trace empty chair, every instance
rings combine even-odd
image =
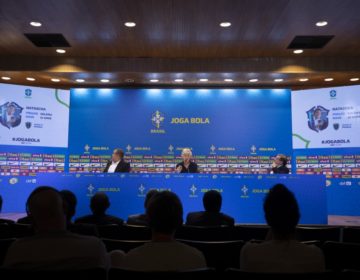
[[[110,268],[108,275],[108,280],[131,279],[141,279],[174,280],[181,279],[185,280],[194,279],[201,279],[207,277],[211,280],[211,276],[214,274],[214,270],[210,268],[196,269],[195,270],[179,271],[173,272],[175,271],[140,271],[126,270],[114,268]]]
[[[179,227],[175,235],[175,239],[195,240],[200,241],[226,241],[233,240],[232,233],[233,227],[229,226],[208,227],[196,226],[190,226],[184,225]]]
[[[239,263],[240,251],[244,244],[244,242],[240,240],[234,241],[201,241],[181,240],[177,240],[196,248],[201,251],[204,255],[206,260],[207,266],[214,268],[218,271],[223,271],[227,268],[232,267],[239,267]]]
[[[258,240],[265,240],[270,227],[266,226],[250,226],[236,225],[233,230],[232,233],[232,238],[235,240],[241,240],[248,241],[253,239]]]
[[[340,271],[346,269],[351,269],[360,270],[360,258],[357,256],[360,256],[360,244],[352,243],[345,243],[329,241],[324,243],[323,247],[323,251],[325,256],[326,268],[330,270],[336,271]]]
[[[106,239],[102,239],[103,243],[104,243],[106,248],[108,252],[110,252],[114,250],[121,250],[125,252],[127,252],[133,249],[142,245],[149,241],[141,240],[122,240]]]
[[[340,241],[341,228],[339,227],[297,227],[296,232],[298,240],[303,241],[314,240],[318,240],[323,242],[328,241]]]
[[[360,227],[347,227],[343,228],[343,242],[354,243],[360,243]]]

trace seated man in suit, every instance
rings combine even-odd
[[[120,218],[106,214],[107,209],[110,207],[110,202],[108,197],[105,193],[99,192],[98,192],[91,198],[90,205],[91,210],[93,214],[91,215],[84,216],[77,219],[76,219],[75,223],[80,224],[89,224],[102,225],[115,224],[122,225],[124,221]]]
[[[222,203],[222,196],[218,191],[214,190],[210,190],[204,194],[203,199],[203,203],[205,211],[197,212],[190,212],[187,216],[186,221],[186,225],[197,226],[234,226],[234,218],[220,212]]]
[[[288,167],[287,169],[287,161],[288,161],[286,156],[282,154],[278,154],[275,158],[273,163],[272,166],[271,174],[289,174],[290,171]]]
[[[103,172],[106,173],[127,173],[131,171],[130,163],[124,161],[124,153],[122,149],[120,149],[116,148],[118,149],[114,149],[112,156],[112,160],[108,162]]]
[[[127,220],[127,224],[131,225],[148,226],[148,221],[147,217],[145,213],[142,214],[130,215]],[[145,198],[144,205],[145,210],[147,209],[149,201],[150,201],[151,197],[157,193],[159,192],[155,189],[153,189],[148,191]]]

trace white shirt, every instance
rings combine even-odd
[[[294,273],[317,272],[325,272],[325,265],[324,256],[320,248],[313,245],[307,245],[295,240],[288,240],[284,241],[280,240],[271,240],[258,244],[249,242],[245,244],[241,251],[240,260],[240,269],[248,272],[279,273]]]
[[[204,255],[197,249],[182,243],[175,241],[168,242],[149,242],[128,252],[128,253],[124,258],[119,266],[123,269],[142,271],[179,271],[197,269],[206,267],[206,261]]]
[[[120,161],[120,160],[116,162],[112,162],[111,165],[110,165],[107,173],[114,173],[116,168]]]

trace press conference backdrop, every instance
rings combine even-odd
[[[50,89],[0,84],[0,102],[2,119],[0,127],[0,175],[29,175],[41,172],[101,172],[115,147],[122,147],[125,151],[127,160],[131,162],[133,173],[173,172],[176,163],[180,161],[181,148],[190,147],[202,173],[268,174],[270,170],[273,157],[278,153],[283,153],[292,158],[292,172],[302,174],[327,174],[328,212],[333,215],[360,215],[360,210],[355,201],[354,195],[359,187],[359,182],[355,177],[359,176],[360,155],[356,137],[359,133],[356,109],[359,104],[356,94],[359,87],[323,89],[323,96],[316,90],[293,92],[292,103],[290,91],[281,89],[109,89],[74,89],[69,92]],[[329,130],[340,131],[355,140],[335,142],[327,141],[325,146],[318,140]],[[7,122],[4,115],[12,102],[19,106],[8,110],[16,112],[13,122]],[[52,118],[42,122],[28,119],[36,111],[40,117],[50,117],[46,113],[52,114]],[[341,118],[345,111],[353,118],[353,125]],[[9,142],[10,135],[16,132],[20,141]],[[42,99],[33,99],[40,91]],[[60,124],[55,121],[58,117],[63,120]],[[341,94],[346,91],[346,102]],[[12,99],[15,93],[21,99]],[[70,115],[69,129],[66,125]],[[17,125],[18,119],[21,114],[21,122]],[[347,104],[352,101],[352,108]],[[341,201],[335,197],[343,197]],[[336,122],[331,117],[338,118]]]

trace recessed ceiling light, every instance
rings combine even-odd
[[[183,79],[176,79],[173,81],[178,82],[183,82]]]
[[[359,81],[359,78],[351,78],[350,81],[355,82],[355,81]]]
[[[230,27],[231,25],[231,23],[229,22],[222,22],[221,21],[220,26],[225,28],[227,27]]]
[[[303,53],[303,50],[299,49],[298,50],[294,50],[293,53],[295,54],[299,54]]]
[[[51,81],[54,82],[60,82],[60,79],[52,78]]]
[[[282,82],[284,80],[282,79],[274,79],[274,82]]]
[[[201,82],[207,82],[209,80],[205,78],[203,78],[198,80]]]
[[[100,82],[104,83],[108,83],[109,81],[109,79],[101,79]]]
[[[331,78],[325,78],[324,81],[329,82],[329,81],[333,81],[335,79]]]
[[[321,27],[325,26],[329,23],[326,21],[320,21],[316,23],[316,26]]]
[[[305,82],[309,80],[308,78],[300,78],[299,81],[301,82]]]
[[[4,77],[1,77],[1,79],[6,80],[11,80],[11,78],[6,76],[2,76]]]
[[[258,79],[251,79],[248,81],[253,83],[254,82],[258,82]]]
[[[62,49],[56,49],[56,52],[62,54],[66,53],[66,50]]]
[[[224,79],[225,82],[233,82],[233,79]]]
[[[134,22],[126,22],[123,24],[127,27],[135,27],[136,25],[136,23]]]
[[[76,79],[76,82],[81,83],[85,82],[85,80],[83,79]]]
[[[35,81],[35,78],[29,77],[27,77],[26,80],[31,81]]]
[[[150,82],[152,83],[156,83],[160,81],[157,79],[151,79]]]
[[[30,25],[35,27],[39,27],[43,25],[42,24],[41,22],[32,21],[31,23],[30,21]]]

